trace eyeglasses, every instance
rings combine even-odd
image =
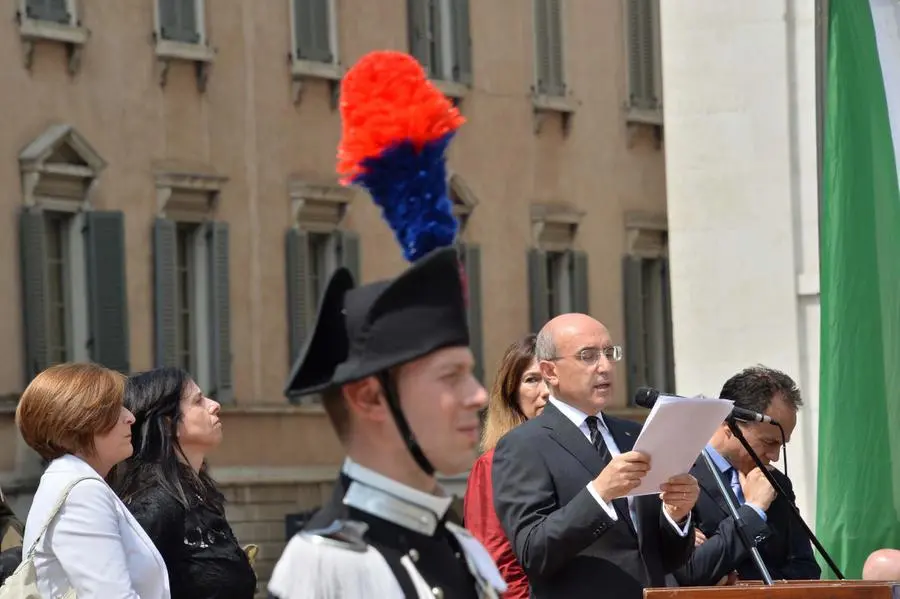
[[[586,348],[581,350],[573,356],[559,356],[551,360],[556,360],[564,358],[575,358],[586,364],[591,366],[596,364],[599,360],[601,356],[605,356],[608,361],[613,362],[619,362],[623,356],[623,351],[621,346],[616,345],[602,348]]]

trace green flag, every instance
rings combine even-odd
[[[900,135],[900,4],[895,0],[829,0],[828,21],[820,243],[821,293],[821,355],[817,509],[816,533],[847,578],[859,578],[864,560],[872,550],[884,547],[900,548],[900,187],[897,182]],[[823,576],[832,575],[823,565]]]

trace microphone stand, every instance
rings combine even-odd
[[[787,502],[791,509],[789,511],[802,526],[808,538],[825,560],[838,579],[845,580],[844,576],[831,557],[805,522],[800,514],[798,509],[794,503],[788,496],[782,487],[775,479],[750,445],[737,425],[736,420],[732,417],[727,418],[727,424],[734,435],[739,441],[775,490],[777,494],[783,497]]]
[[[766,585],[773,585],[774,583],[772,578],[762,559],[757,547],[747,534],[745,528],[746,525],[740,514],[731,494],[726,488],[718,469],[713,462],[705,448],[704,448],[701,453],[712,476],[717,486],[719,491],[724,498],[728,506],[731,515],[735,523],[735,529],[745,547],[749,552]]]

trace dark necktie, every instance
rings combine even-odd
[[[611,460],[611,454],[604,441],[600,429],[600,422],[598,417],[594,416],[587,416],[586,421],[590,435],[590,441],[600,455],[605,467]]]

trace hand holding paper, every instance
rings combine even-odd
[[[727,418],[733,407],[733,402],[728,400],[705,398],[684,398],[668,396],[659,396],[645,423],[633,449],[650,456],[651,467],[640,483],[628,494],[634,496],[661,493],[663,484],[676,475],[687,473],[719,425]]]

